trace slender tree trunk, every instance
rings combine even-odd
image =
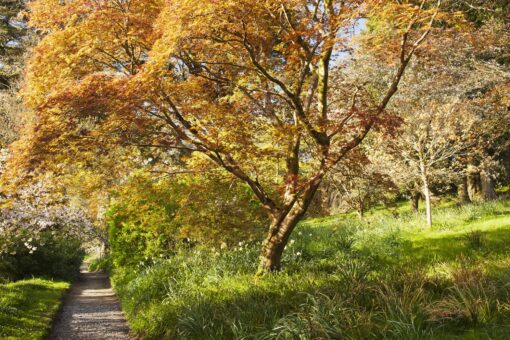
[[[360,202],[358,208],[358,215],[361,220],[364,216],[365,210],[364,203],[362,202]]]
[[[427,226],[430,227],[432,226],[432,214],[431,197],[429,181],[427,170],[426,166],[425,166],[424,162],[421,162],[420,167],[422,179],[423,189],[423,194],[425,199],[426,209]]]
[[[427,227],[432,227],[432,214],[431,197],[430,190],[427,182],[424,187],[424,194],[426,207],[426,211]]]
[[[421,196],[419,192],[413,192],[410,200],[411,204],[411,208],[413,212],[418,212],[419,206],[419,202],[420,196]]]
[[[432,214],[431,199],[430,190],[427,182],[424,187],[424,192],[426,207],[427,226],[430,227],[432,226]]]

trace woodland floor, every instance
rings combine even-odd
[[[48,338],[52,340],[85,339],[129,339],[129,330],[118,300],[110,285],[107,274],[99,273],[92,273],[87,271],[85,264],[82,268],[79,280],[74,284],[65,301],[61,312],[58,317]]]

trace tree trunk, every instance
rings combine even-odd
[[[411,204],[411,208],[413,212],[418,212],[419,206],[420,193],[419,192],[415,192],[414,194],[413,192],[410,200]]]
[[[432,226],[432,217],[431,196],[430,187],[429,183],[428,170],[423,160],[421,160],[420,163],[420,169],[422,181],[423,189],[423,193],[425,200],[426,206],[426,210],[427,226],[430,227]]]
[[[430,227],[432,226],[432,216],[431,197],[430,190],[427,182],[424,186],[424,192],[426,207],[427,226]]]
[[[318,179],[316,183],[310,185],[309,187],[293,205],[291,209],[286,212],[282,211],[275,212],[271,217],[271,224],[267,236],[263,243],[257,274],[259,276],[267,273],[276,272],[281,269],[281,262],[282,256],[291,234],[295,227],[303,217],[308,209],[322,180]]]
[[[264,242],[262,251],[261,253],[259,266],[257,274],[259,275],[270,272],[275,272],[281,270],[281,262],[282,256],[291,233],[298,221],[285,221],[281,223],[272,223],[270,230]]]
[[[362,201],[360,201],[358,207],[358,212],[357,210],[359,218],[362,219],[364,216],[365,209],[364,204]]]
[[[459,183],[458,190],[458,195],[459,203],[462,204],[470,203],[470,199],[468,191],[468,180],[466,176],[464,176],[460,185]]]
[[[497,196],[495,189],[495,183],[494,179],[486,172],[484,171],[480,174],[482,193],[482,199],[485,201],[489,201],[494,200],[498,197]]]
[[[482,188],[480,172],[475,167],[471,166],[468,167],[467,182],[467,189],[470,201],[475,202],[481,201],[482,199]]]

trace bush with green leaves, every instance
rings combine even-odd
[[[79,268],[85,255],[85,251],[82,247],[82,240],[73,238],[49,231],[40,233],[36,239],[32,239],[27,235],[10,236],[9,245],[10,253],[0,253],[0,279],[12,281],[34,277],[39,277],[70,281],[74,280],[79,275]]]
[[[141,172],[133,175],[116,192],[115,201],[110,208],[108,215],[110,252],[114,266],[135,266],[151,263],[158,259],[169,257],[181,248],[189,248],[200,244],[218,248],[249,240],[256,240],[260,238],[265,229],[266,223],[265,215],[249,189],[236,180],[215,175],[191,176],[182,176],[178,178],[163,178],[156,180],[149,174]]]
[[[111,257],[109,256],[104,256],[106,257],[96,258],[91,261],[88,266],[88,270],[91,272],[102,272],[107,273],[111,272],[112,268],[112,264]]]

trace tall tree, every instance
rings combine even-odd
[[[37,0],[32,3],[32,24],[49,33],[36,49],[29,70],[27,102],[36,112],[39,121],[27,130],[25,139],[19,143],[12,165],[30,171],[49,163],[70,162],[69,154],[61,153],[65,144],[75,160],[86,154],[105,152],[113,145],[126,145],[164,150],[185,149],[202,155],[205,159],[231,173],[249,186],[268,214],[270,223],[261,253],[259,273],[280,270],[282,254],[292,232],[307,210],[325,175],[363,141],[371,129],[386,122],[388,104],[396,92],[407,67],[417,50],[421,48],[432,30],[445,30],[445,25],[435,26],[436,20],[448,18],[437,8],[441,1],[423,1],[417,6],[411,1],[358,1],[312,0],[226,1],[184,0],[173,1],[141,0],[104,1],[90,0],[59,1]],[[387,81],[384,94],[360,101],[357,93],[368,92],[366,85],[345,81],[332,84],[331,73],[341,73],[349,67],[350,55],[363,44],[352,42],[352,30],[368,17],[374,23],[366,33],[364,46],[370,46],[394,62],[394,73]],[[282,166],[276,181],[273,169],[279,168],[281,162]]]

